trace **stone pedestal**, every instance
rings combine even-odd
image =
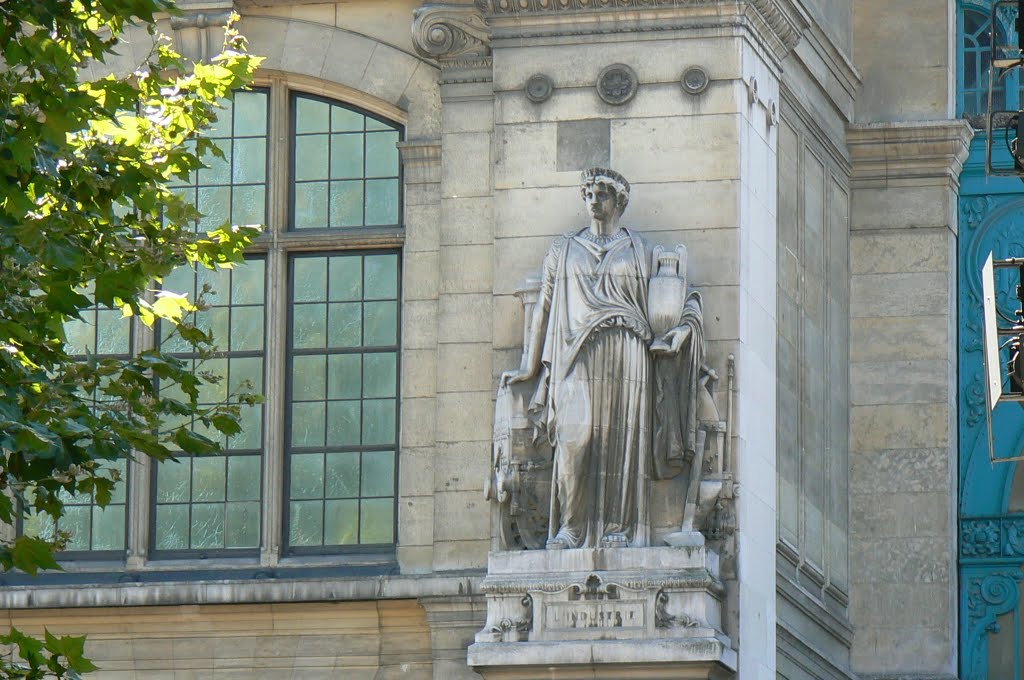
[[[688,547],[629,548],[496,552],[490,554],[488,575],[481,586],[487,598],[487,621],[468,652],[468,664],[486,678],[730,678],[736,666],[736,654],[722,630],[721,615],[722,585],[718,577],[718,555],[701,546]]]

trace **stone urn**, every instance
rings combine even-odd
[[[648,291],[648,314],[650,326],[656,339],[678,325],[681,319],[687,293],[686,272],[686,248],[680,245],[673,252],[657,246],[654,253],[654,265]]]

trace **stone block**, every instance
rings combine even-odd
[[[909,230],[892,230],[869,232],[857,232],[850,242],[850,266],[852,274],[870,274],[936,272],[951,272],[950,243],[955,238],[947,228],[921,228]]]
[[[490,292],[493,286],[492,271],[494,260],[492,245],[470,245],[460,246],[450,245],[442,248],[440,252],[440,269],[441,293],[446,295],[453,294]]]
[[[402,308],[402,342],[405,349],[427,349],[435,347],[438,341],[438,310],[444,304],[443,300],[410,300],[403,303]]]
[[[947,446],[950,442],[949,415],[950,407],[946,404],[894,404],[890,405],[855,406],[851,407],[851,451],[857,451],[890,448],[930,448]]]
[[[558,172],[576,171],[581,172],[590,167],[608,167],[610,163],[610,125],[608,120],[596,119],[558,122],[556,130],[556,168]]]
[[[851,282],[850,318],[925,316],[950,313],[950,289],[955,286],[954,274],[948,272],[869,274],[853,276]]]
[[[245,36],[252,54],[257,54],[264,57],[264,61],[261,65],[262,68],[272,69],[281,67],[285,42],[281,38],[283,23],[279,20],[271,17],[251,16],[247,14],[239,23],[238,27],[241,34]]]
[[[736,229],[740,223],[740,204],[739,197],[740,183],[736,180],[708,180],[698,179],[693,181],[652,183],[634,181],[627,175],[631,182],[631,192],[630,205],[624,219],[627,225],[633,224],[651,234],[664,230],[684,229],[689,230],[703,230]],[[580,215],[584,216],[581,208]]]
[[[704,301],[704,311],[705,337],[707,341],[728,340],[740,340],[739,317],[739,303],[740,289],[736,286],[705,286],[701,291]]]
[[[940,492],[950,484],[950,451],[944,448],[922,449],[866,450],[857,452],[851,459],[850,493],[864,495],[905,493],[914,495],[930,491]]]
[[[481,245],[493,242],[493,199],[489,196],[484,197],[468,197],[444,201],[441,228],[439,238],[442,245]]]
[[[329,80],[345,83],[348,77],[336,71],[338,64],[332,64],[325,76],[325,63],[327,51],[323,49],[323,45],[330,45],[334,36],[337,32],[333,26],[289,20],[284,38],[284,49],[281,56],[280,69],[287,72],[319,77],[325,77]]]
[[[956,371],[947,359],[927,359],[929,360],[905,361],[867,362],[852,365],[850,373],[850,402],[856,405],[930,403],[950,403]]]
[[[442,138],[442,190],[444,198],[454,198],[488,196],[491,192],[491,135],[487,133],[459,133],[455,134],[444,134]]]
[[[438,333],[438,343],[457,343],[490,342],[491,334],[491,323],[492,297],[490,293],[474,293],[472,294],[457,294],[440,296],[436,318]]]
[[[376,97],[397,106],[409,86],[413,75],[421,63],[419,59],[397,49],[381,43],[375,43],[375,47],[356,89]]]
[[[431,397],[436,393],[437,385],[436,375],[437,353],[434,349],[409,350],[403,351],[401,368],[402,392],[402,398]]]
[[[851,232],[862,230],[922,228],[945,228],[956,223],[955,196],[946,186],[923,186],[914,187],[859,188],[852,194],[851,215]]]
[[[482,568],[486,565],[487,555],[491,543],[489,539],[476,540],[436,541],[434,548],[434,567],[435,571],[474,569]]]
[[[552,238],[571,229],[584,227],[587,223],[578,186],[579,173],[566,177],[563,186],[555,187],[505,190],[496,190],[494,197],[494,238],[533,237],[545,237],[549,245]]]
[[[434,516],[435,508],[434,498],[430,496],[419,496],[413,497],[403,496],[398,503],[398,541],[399,545],[415,546],[432,545],[434,538]]]
[[[494,328],[493,349],[512,349],[521,351],[524,343],[523,337],[524,323],[524,310],[521,301],[512,294],[495,295],[493,306]]]
[[[944,313],[930,316],[889,316],[878,318],[852,318],[850,328],[850,360],[855,364],[863,362],[914,361],[933,359],[948,360],[952,321],[951,317]]]
[[[403,448],[400,454],[399,467],[399,497],[407,497],[430,496],[435,489],[434,480],[436,463],[435,456],[436,449],[432,446],[422,447],[416,447],[409,446]]]
[[[431,251],[405,252],[403,259],[403,280],[406,284],[403,288],[403,297],[406,301],[417,300],[436,300],[439,288],[439,254],[437,250]]]
[[[447,343],[439,345],[437,354],[438,372],[437,390],[438,394],[453,392],[489,392],[493,387],[491,375],[491,345],[487,343]]]
[[[442,442],[472,442],[491,441],[493,434],[493,396],[490,390],[477,392],[461,392],[439,393],[437,397],[437,441]]]
[[[324,43],[310,43],[301,49],[320,52],[323,60],[318,76],[332,82],[340,83],[354,88],[358,88],[359,80],[365,71],[374,52],[375,42],[367,37],[348,31],[332,29],[324,50]]]
[[[441,132],[441,110],[440,93],[437,84],[440,74],[438,68],[426,62],[419,62],[398,102],[408,113],[406,128],[406,138],[411,139],[440,137]]]
[[[532,187],[561,186],[578,178],[579,172],[571,169],[568,174],[558,172],[556,162],[558,125],[554,123],[530,123],[532,124],[498,125],[495,129],[494,185],[495,190]]]
[[[433,570],[433,546],[407,546],[399,545],[396,549],[398,563],[403,574],[419,574],[428,573]]]
[[[402,400],[401,419],[401,438],[403,448],[410,447],[432,446],[435,442],[437,413],[436,412],[436,402],[434,398],[408,398]]]
[[[723,114],[703,116],[694,119],[672,117],[612,121],[612,160],[617,170],[637,182],[671,182],[701,180],[739,179],[740,175],[739,132],[739,116]]]
[[[437,492],[463,491],[474,492],[483,497],[484,482],[490,473],[491,453],[491,442],[459,442],[438,445],[435,456],[434,475],[434,487]]]

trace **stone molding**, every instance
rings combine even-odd
[[[808,73],[828,99],[832,101],[847,123],[853,119],[855,98],[862,85],[861,76],[846,53],[839,49],[832,40],[824,32],[814,21],[804,33],[804,39],[798,48],[792,54],[803,63]]]
[[[804,641],[799,634],[791,630],[780,622],[777,627],[778,655],[786,657],[794,664],[807,673],[807,677],[817,680],[858,680],[858,676],[845,669],[837,666]]]
[[[484,13],[493,41],[625,33],[660,32],[678,30],[712,31],[717,28],[748,27],[764,42],[777,59],[781,59],[795,47],[810,24],[810,19],[799,3],[789,0],[476,0],[476,7]]]
[[[238,604],[319,601],[345,601],[456,596],[480,591],[483,574],[461,574],[456,576],[424,575],[373,576],[369,577],[261,580],[169,581],[93,586],[74,585],[60,586],[5,586],[0,589],[0,609],[190,605],[209,604]]]
[[[809,593],[798,584],[793,581],[791,576],[777,563],[776,575],[777,594],[793,606],[822,629],[826,631],[845,647],[849,648],[852,644],[854,633],[853,626],[849,619],[838,612],[830,609],[820,600]]]
[[[427,139],[423,140],[411,140],[397,143],[406,184],[422,184],[437,183],[441,181],[441,141],[434,139]]]
[[[955,191],[959,186],[959,178],[968,155],[974,132],[965,120],[935,121],[880,123],[852,125],[848,128],[847,139],[853,168],[852,185],[854,189],[911,186],[946,186]]]
[[[212,6],[195,9],[183,5],[181,14],[169,17],[175,46],[183,56],[193,61],[207,61],[219,52],[223,44],[223,30],[234,10],[232,2],[217,2]]]

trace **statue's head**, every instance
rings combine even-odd
[[[584,171],[581,176],[581,194],[585,195],[586,189],[595,185],[602,184],[616,193],[616,204],[619,215],[623,213],[629,201],[630,186],[627,180],[621,175],[613,170],[604,168],[591,168]]]

